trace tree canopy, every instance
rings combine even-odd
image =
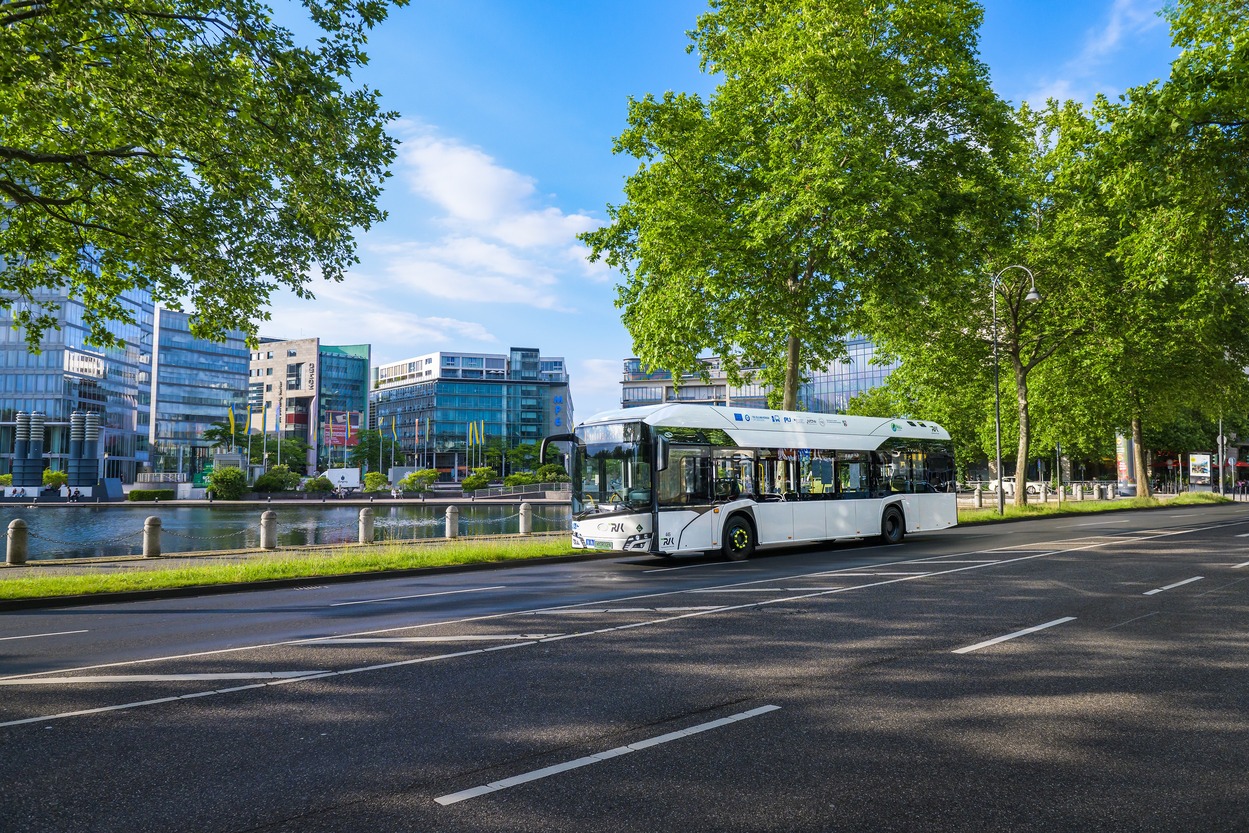
[[[132,320],[122,296],[139,289],[170,308],[189,309],[194,334],[219,340],[231,328],[255,336],[271,294],[282,287],[308,298],[314,274],[337,282],[356,260],[353,234],[385,218],[375,204],[396,146],[383,127],[392,114],[380,111],[376,90],[348,87],[353,69],[365,63],[365,33],[408,0],[300,0],[321,34],[315,46],[299,45],[260,0],[120,0],[107,4],[20,0],[0,0],[0,307],[11,308],[32,349],[57,319],[50,293],[66,293],[82,302],[92,344],[115,345],[107,322]]]
[[[640,168],[625,182],[625,203],[608,207],[611,224],[581,236],[593,253],[625,275],[617,302],[643,364],[679,373],[702,370],[696,358],[707,349],[720,355],[732,381],[739,382],[743,367],[763,367],[763,377],[792,409],[801,375],[842,356],[855,305],[867,295],[909,300],[952,260],[959,258],[959,217],[993,197],[993,154],[1009,134],[1009,111],[990,90],[986,69],[975,54],[981,7],[969,0],[924,0],[865,8],[861,0],[717,0],[690,33],[704,70],[723,79],[710,99],[675,93],[629,101],[628,128],[615,141],[615,151],[638,158]]]

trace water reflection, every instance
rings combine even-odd
[[[142,528],[147,517],[160,517],[162,524],[161,544],[163,553],[259,547],[260,516],[268,507],[259,504],[249,508],[210,506],[183,507],[151,505],[71,506],[10,506],[0,507],[0,520],[5,525],[19,517],[29,525],[29,560],[142,554]],[[360,505],[304,504],[273,506],[277,518],[279,547],[356,542]],[[409,540],[444,536],[446,504],[381,504],[373,507],[375,540]],[[459,535],[515,534],[519,529],[519,509],[517,505],[460,504]],[[534,505],[533,510],[533,532],[568,530],[569,526],[568,505]]]

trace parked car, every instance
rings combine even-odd
[[[1008,476],[1002,479],[1004,494],[1011,495],[1015,494],[1016,480],[1015,476]],[[1028,495],[1037,495],[1041,494],[1043,484],[1038,481],[1027,481],[1025,488]],[[996,492],[998,488],[998,479],[989,480],[988,487],[989,491]]]

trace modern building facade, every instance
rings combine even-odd
[[[370,426],[397,438],[405,464],[439,469],[447,479],[460,479],[469,467],[470,450],[500,440],[506,448],[539,443],[545,435],[566,432],[573,423],[573,408],[565,359],[541,356],[537,348],[511,348],[507,354],[437,352],[378,366],[372,373]]]
[[[747,407],[765,407],[769,388],[759,383],[738,387],[730,386],[718,356],[701,360],[709,377],[706,382],[698,374],[685,374],[675,381],[669,372],[660,370],[647,372],[638,358],[625,359],[620,404],[625,408],[674,402]],[[898,363],[875,364],[876,346],[864,338],[854,338],[847,342],[848,361],[831,363],[823,372],[812,374],[810,380],[798,388],[799,409],[817,413],[838,413],[844,411],[850,398],[881,384]]]
[[[17,329],[9,312],[0,310],[0,473],[11,473],[16,413],[39,413],[45,416],[44,457],[48,467],[65,471],[68,454],[70,417],[75,411],[100,415],[100,475],[129,482],[150,463],[149,430],[151,407],[154,306],[146,292],[126,292],[120,301],[136,320],[133,324],[113,323],[109,329],[121,342],[121,347],[99,348],[87,344],[88,329],[83,323],[84,305],[62,293],[49,292],[35,299],[57,310],[58,328],[47,331],[36,352],[27,347],[24,329]]]
[[[343,464],[354,431],[368,424],[371,347],[367,345],[324,346],[317,337],[293,340],[262,339],[259,349],[251,353],[248,401],[252,431],[302,440],[310,447],[305,465],[309,472]]]
[[[191,482],[204,472],[216,450],[203,434],[215,423],[226,423],[231,409],[235,415],[239,442],[246,443],[246,430],[243,417],[246,411],[250,352],[242,332],[232,331],[221,344],[194,337],[190,331],[190,316],[185,313],[157,308],[154,315],[154,335],[152,365],[152,394],[148,431],[152,476],[141,479]]]

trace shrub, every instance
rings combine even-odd
[[[173,500],[177,497],[175,490],[157,489],[134,489],[129,492],[127,496],[128,500],[133,502],[159,500]]]
[[[475,490],[486,488],[497,475],[493,469],[488,467],[478,467],[473,469],[473,473],[463,479],[461,484],[463,492],[477,491]]]
[[[505,486],[519,486],[535,484],[539,482],[537,475],[530,472],[518,472],[506,476],[503,481]]]
[[[297,489],[301,479],[299,475],[291,472],[288,466],[283,464],[274,466],[256,479],[252,489],[258,492],[277,492]]]
[[[215,498],[223,500],[239,500],[247,490],[246,474],[241,469],[233,467],[215,469],[208,477],[209,488]]]
[[[335,487],[326,476],[318,476],[305,482],[303,486],[304,491],[308,493],[325,493],[332,492]]]
[[[400,480],[398,487],[401,491],[408,492],[426,493],[432,490],[432,484],[438,479],[438,472],[434,469],[423,469],[410,473]]]
[[[45,469],[42,474],[42,480],[44,488],[50,488],[59,489],[67,485],[68,481],[68,474],[64,471]]]
[[[10,473],[6,474],[0,475],[0,486],[12,486],[12,479],[13,475]]]
[[[371,472],[365,473],[363,492],[381,492],[386,490],[389,486],[389,482],[385,475],[380,472]]]
[[[537,473],[538,482],[565,482],[570,480],[570,477],[561,465],[557,464],[544,464],[538,468]]]

